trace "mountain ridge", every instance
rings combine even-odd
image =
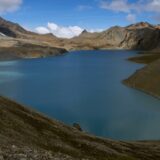
[[[129,49],[134,50],[132,49],[143,50],[151,50],[156,48],[160,48],[160,44],[158,43],[160,40],[160,30],[158,25],[154,25],[150,24],[147,22],[139,22],[125,27],[115,26],[101,32],[95,32],[91,33],[86,30],[83,30],[81,34],[78,36],[74,37],[70,39],[60,38],[57,37],[51,33],[47,34],[38,34],[34,32],[28,31],[23,28],[19,24],[8,21],[2,18],[0,18],[0,32],[10,37],[15,38],[26,39],[46,42],[53,47],[64,48],[67,50],[75,50],[96,49]]]
[[[158,43],[160,39],[159,34],[160,36],[160,31],[157,27],[145,22],[141,22],[139,23],[133,24],[129,26],[123,27],[118,26],[114,26],[108,29],[101,32],[90,33],[88,32],[83,33],[78,36],[68,40],[68,42],[66,42],[66,45],[69,45],[71,49],[98,49],[116,49],[143,50],[151,50],[157,48],[159,48],[160,44]]]

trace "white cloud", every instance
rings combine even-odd
[[[0,0],[0,14],[4,14],[3,13],[16,11],[20,6],[22,4],[22,0]]]
[[[48,29],[45,27],[37,27],[36,30],[36,32],[42,34],[46,34],[50,33],[49,29]]]
[[[148,11],[155,12],[160,12],[160,0],[149,0],[147,4],[146,5],[145,9]]]
[[[54,23],[50,23],[49,21],[48,25],[48,29],[52,31],[60,29],[58,28],[60,27],[56,24]]]
[[[128,13],[132,11],[137,12],[160,12],[160,0],[139,0],[135,2],[130,3],[129,0],[103,0],[105,1],[101,1],[100,6],[102,8],[107,10],[111,10],[115,12],[121,12]]]
[[[49,22],[46,27],[42,26],[36,28],[35,31],[40,34],[53,33],[55,36],[65,38],[71,38],[75,36],[78,36],[84,29],[78,26],[61,26],[54,23],[51,23]]]
[[[82,28],[78,26],[71,26],[65,27],[67,26],[61,26],[54,23],[49,22],[47,25],[48,26],[40,26],[35,29],[36,32],[40,34],[46,34],[51,33],[58,37],[65,38],[70,38],[80,35],[84,29],[85,28]],[[99,32],[103,31],[103,29],[88,29],[88,32]]]
[[[130,9],[131,7],[127,0],[114,0],[110,1],[106,0],[108,1],[101,1],[100,7],[104,9],[111,10],[117,12],[126,12],[124,13],[128,12],[126,13],[130,12]]]
[[[128,14],[126,18],[128,22],[129,21],[131,23],[135,23],[136,21],[136,15],[134,14]]]
[[[126,13],[126,19],[130,22],[134,23],[136,20],[136,15],[142,13],[146,13],[157,14],[158,19],[159,19],[160,9],[160,0],[138,0],[134,2],[133,1],[131,2],[128,0],[102,0],[100,4],[100,8],[108,10],[115,12],[119,12]]]

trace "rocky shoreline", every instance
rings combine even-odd
[[[153,54],[151,51],[149,54],[141,55],[143,56],[133,57],[129,58],[129,61],[130,60],[137,63],[143,63],[147,65],[138,70],[132,75],[128,78],[123,81],[124,84],[128,86],[141,91],[159,99],[160,99],[160,84],[159,86],[160,78],[160,55],[158,54]]]
[[[0,37],[0,60],[9,60],[20,59],[33,58],[37,58],[53,56],[60,55],[67,52],[67,50],[62,48],[59,48],[51,46],[48,44],[44,42],[40,42],[32,40],[28,40],[18,39]]]

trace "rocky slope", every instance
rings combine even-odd
[[[65,49],[61,48],[54,47],[44,42],[41,42],[32,40],[28,40],[13,38],[6,37],[0,36],[0,60],[9,60],[13,59],[30,58],[35,58],[51,56],[63,54],[63,53],[67,52]]]
[[[118,26],[112,27],[105,31],[99,33],[95,33],[83,32],[80,36],[73,38],[69,40],[64,43],[67,48],[72,49],[128,49],[147,50],[151,50],[159,47],[160,45],[159,43],[160,39],[160,29],[156,27],[158,26],[152,26],[151,24],[142,22],[140,23],[135,24],[125,27],[120,27]]]
[[[30,109],[28,109],[12,101],[2,97],[0,97],[0,159],[3,160],[55,160],[93,160],[141,160],[139,159],[148,160],[152,160],[150,159],[159,160],[160,158],[160,142],[123,142],[104,139],[92,136],[80,131],[75,128],[67,126],[62,123],[55,120],[52,120]]]
[[[8,21],[2,18],[0,18],[0,60],[6,60],[24,58],[34,58],[45,57],[49,56],[58,55],[66,52],[68,51],[60,47],[56,47],[56,45],[49,43],[52,39],[53,42],[55,38],[56,39],[53,35],[39,35],[37,34],[26,30],[19,25],[15,23]],[[46,39],[47,37],[47,41]]]
[[[48,42],[49,43],[50,41],[50,45],[56,46],[56,43],[60,43],[61,39],[59,39],[52,34],[48,34],[42,35],[29,31],[28,31],[19,25],[19,24],[11,22],[6,20],[1,17],[0,18],[0,32],[4,34],[9,37],[22,39],[26,39],[40,41]]]
[[[28,31],[22,27],[17,23],[16,23],[9,21],[6,20],[1,17],[0,18],[0,32],[4,34],[9,37],[18,38],[28,38],[26,37],[30,38],[29,37],[31,38],[33,36],[42,36],[40,35],[39,35],[33,32],[29,31]],[[52,35],[54,39],[55,36]]]
[[[6,20],[1,17],[0,18],[0,31],[7,36],[12,37],[16,37],[14,38],[19,37],[20,37],[21,34],[28,34],[32,32],[27,31],[18,24],[16,23],[11,22]]]

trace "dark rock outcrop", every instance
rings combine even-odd
[[[0,32],[1,32],[6,35],[10,37],[15,37],[13,38],[21,36],[19,35],[22,34],[29,34],[30,32],[25,30],[25,29],[18,24],[16,23],[11,22],[6,20],[1,17],[0,18]]]
[[[16,34],[8,28],[1,26],[0,25],[0,29],[1,33],[2,33],[7,36],[16,38]]]
[[[122,44],[123,48],[133,49],[142,50],[151,50],[157,48],[159,46],[160,34],[160,30],[154,28],[146,27],[144,28],[132,30],[128,29],[128,36],[127,34],[126,38]]]
[[[79,131],[83,131],[81,127],[78,123],[74,123],[73,126],[73,127]]]

